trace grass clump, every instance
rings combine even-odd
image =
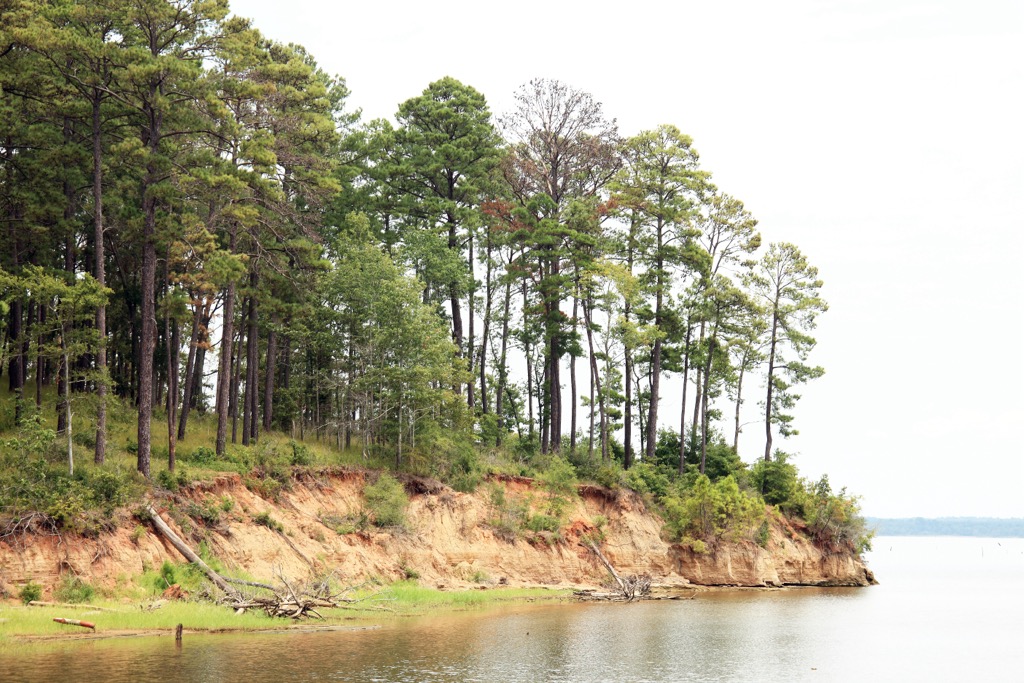
[[[76,604],[90,602],[96,593],[93,587],[76,576],[65,575],[60,584],[54,591],[54,597],[57,601]]]
[[[19,592],[18,597],[26,606],[29,602],[40,600],[42,596],[43,587],[42,586],[31,581],[27,582]]]
[[[380,527],[399,527],[404,525],[405,519],[405,512],[410,502],[402,484],[389,474],[385,473],[380,473],[375,483],[365,486],[363,493],[367,514],[374,525]]]
[[[254,523],[268,528],[279,533],[284,533],[284,526],[279,522],[271,517],[270,513],[266,511],[254,515],[252,519]]]

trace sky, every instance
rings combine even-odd
[[[864,513],[874,516],[1024,516],[1024,86],[1024,10],[1013,0],[852,0],[679,2],[632,0],[618,5],[557,0],[340,3],[306,0],[233,0],[231,7],[273,39],[305,45],[324,70],[344,77],[351,91],[348,107],[363,109],[363,120],[393,116],[397,106],[443,76],[452,76],[484,93],[495,115],[511,109],[514,89],[534,77],[555,78],[593,94],[626,136],[669,122],[691,136],[717,187],[742,200],[758,220],[764,240],[794,242],[819,270],[830,310],[819,319],[812,362],[824,366],[826,375],[805,387],[795,415],[800,434],[776,445],[793,454],[803,475],[815,478],[827,472],[832,483],[862,496]],[[750,423],[741,438],[740,454],[749,463],[763,450],[763,427]],[[679,404],[666,395],[663,414],[677,415]]]

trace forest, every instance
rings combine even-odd
[[[670,478],[707,474],[712,480],[747,469],[737,454],[744,402],[760,405],[764,449],[746,456],[766,463],[759,470],[796,479],[775,438],[793,435],[800,386],[824,373],[810,362],[816,317],[828,309],[817,270],[795,244],[762,240],[755,217],[702,166],[693,140],[672,124],[626,135],[592,95],[557,80],[537,77],[517,89],[512,110],[493,114],[482,92],[446,76],[398,105],[393,120],[363,121],[342,78],[325,73],[302,47],[266,37],[222,0],[1,0],[0,19],[0,372],[6,375],[0,432],[22,434],[7,446],[12,453],[50,423],[66,469],[74,473],[75,454],[101,468],[110,453],[130,454],[143,478],[176,468],[178,445],[197,424],[210,424],[212,458],[219,461],[275,432],[371,463],[451,480],[491,465],[534,470],[559,457],[583,472],[628,470],[641,462]],[[668,377],[679,378],[681,413],[667,415],[663,405]],[[135,433],[123,442],[109,438],[116,414],[130,414]]]

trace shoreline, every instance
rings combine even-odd
[[[436,599],[428,602],[402,602],[384,610],[372,607],[342,607],[325,611],[324,621],[285,622],[281,619],[252,614],[262,622],[243,625],[224,625],[237,617],[228,607],[206,602],[175,602],[172,610],[181,624],[212,619],[211,626],[183,626],[183,636],[255,634],[263,635],[366,631],[381,630],[389,623],[469,612],[475,612],[520,606],[546,606],[628,602],[624,600],[589,596],[596,591],[591,587],[538,587],[526,589],[530,594],[522,594],[520,589],[498,587],[451,591],[428,589]],[[11,646],[136,638],[173,636],[177,627],[166,622],[151,626],[119,627],[125,621],[147,616],[158,618],[168,615],[146,612],[139,606],[84,605],[76,612],[74,604],[56,607],[0,604],[0,651]],[[630,602],[687,601],[696,599],[703,594],[770,592],[816,589],[857,588],[862,586],[788,585],[780,586],[697,585],[663,585],[653,587],[651,595]],[[93,621],[104,618],[115,625],[77,632],[82,627],[57,625],[51,619],[58,617],[86,617]],[[486,598],[466,604],[458,603],[457,597],[482,595]],[[24,630],[15,630],[17,614],[32,616],[21,621]]]

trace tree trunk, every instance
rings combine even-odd
[[[765,421],[766,441],[764,457],[766,462],[770,462],[772,442],[772,433],[771,429],[772,411],[773,385],[779,318],[779,306],[780,296],[777,291],[772,312],[773,316],[767,379],[767,393],[765,409]]]
[[[607,460],[607,428],[604,395],[602,391],[599,371],[593,337],[592,310],[592,300],[588,293],[588,298],[584,301],[583,310],[590,354],[590,374],[597,393],[600,411],[600,418],[602,457],[603,462]],[[593,393],[592,391],[591,414],[591,422],[593,422]]]
[[[267,353],[263,413],[263,427],[264,431],[270,430],[273,418],[273,398],[276,372],[277,368],[277,337],[276,328],[279,323],[279,318],[275,313],[267,337]]]
[[[241,377],[242,353],[242,346],[245,335],[247,316],[247,308],[246,303],[243,299],[242,306],[243,313],[237,333],[237,341],[233,342],[232,367],[232,380],[229,409],[232,420],[232,443],[237,443],[238,408]]]
[[[184,438],[188,413],[192,397],[194,382],[194,373],[197,351],[201,313],[201,305],[197,301],[193,315],[193,320],[189,343],[189,348],[186,363],[184,387],[181,407],[176,436],[179,440]]]
[[[663,315],[663,290],[665,286],[663,270],[664,264],[662,253],[662,232],[659,224],[658,235],[658,257],[656,261],[656,276],[655,327],[659,333],[655,340],[652,353],[651,370],[650,401],[648,411],[645,457],[649,462],[653,462],[657,439],[657,434],[660,382],[662,362],[662,341],[660,333],[664,322]]]
[[[574,352],[570,357],[571,408],[570,431],[570,453],[575,454],[577,443],[576,437],[577,425],[577,409],[578,399],[576,365],[576,355]],[[579,292],[577,283],[576,293],[573,299],[573,309],[572,322],[574,334],[577,322],[579,302]]]
[[[736,405],[734,420],[734,435],[733,450],[738,456],[738,442],[740,431],[740,411],[742,403],[742,388],[746,361],[745,357],[741,359],[737,386]]]
[[[490,339],[490,327],[493,299],[492,262],[491,255],[492,251],[489,231],[487,234],[485,280],[485,305],[481,337],[479,363],[480,395],[481,414],[485,415],[489,413],[489,402],[486,378],[486,353]]]
[[[452,337],[456,347],[457,356],[461,358],[463,353],[463,323],[458,289],[457,284],[453,283],[449,285],[449,291],[452,314]],[[448,248],[452,250],[458,250],[457,233],[457,225],[451,220],[448,221]],[[461,394],[461,384],[457,383],[454,387],[455,392]]]
[[[168,306],[165,310],[165,337],[166,347],[168,384],[167,407],[168,454],[168,468],[171,472],[175,471],[177,434],[176,430],[179,380],[178,374],[179,354],[180,343],[178,322],[170,318]],[[169,261],[168,259],[167,280],[165,292],[169,293]]]
[[[258,413],[259,401],[259,368],[258,364],[259,354],[258,304],[255,291],[250,299],[247,341],[247,394],[250,404],[248,408],[249,433],[250,439],[254,441],[258,439],[259,427]],[[253,271],[250,283],[254,290],[257,283],[256,275]],[[250,382],[252,389],[251,393],[249,390]]]
[[[138,364],[138,418],[137,433],[138,445],[137,468],[146,478],[150,478],[151,438],[151,424],[153,400],[154,356],[156,337],[155,304],[156,253],[155,242],[156,216],[156,199],[150,190],[157,183],[157,169],[154,161],[149,161],[143,195],[144,228],[142,250],[141,295],[141,334]],[[157,138],[154,133],[150,133],[150,154],[155,155]]]
[[[101,94],[94,88],[92,98],[92,141],[94,224],[94,276],[101,288],[106,286],[104,231],[102,156],[101,113]],[[96,360],[97,380],[97,420],[94,458],[95,464],[103,464],[105,459],[107,427],[107,395],[108,391],[106,305],[101,303],[96,310],[96,325],[98,340]]]
[[[472,234],[470,233],[468,246],[470,273],[470,286],[468,298],[468,326],[467,367],[469,379],[467,386],[467,403],[472,413],[476,405],[474,371],[475,349],[475,261],[473,257],[473,245]]]
[[[680,442],[679,463],[678,472],[680,475],[684,474],[685,468],[686,433],[685,426],[687,391],[691,345],[692,326],[688,317],[684,349],[684,366],[682,374],[682,387],[680,417],[680,429],[679,434]]]
[[[234,332],[234,311],[235,289],[234,283],[230,282],[225,289],[224,297],[222,330],[219,348],[216,406],[217,418],[216,454],[221,457],[225,452],[226,448],[230,398],[232,385]],[[234,252],[234,236],[232,236],[232,245],[231,252]]]
[[[708,341],[707,352],[707,356],[703,373],[703,387],[698,397],[701,408],[701,457],[700,470],[701,474],[705,474],[708,434],[708,406],[710,383],[710,374],[713,356],[717,343],[716,335],[712,334]]]
[[[498,365],[498,385],[495,400],[495,407],[497,418],[497,446],[501,445],[505,429],[504,412],[504,396],[507,384],[507,347],[510,323],[511,280],[507,280],[505,290],[505,300],[503,308],[500,358]]]

